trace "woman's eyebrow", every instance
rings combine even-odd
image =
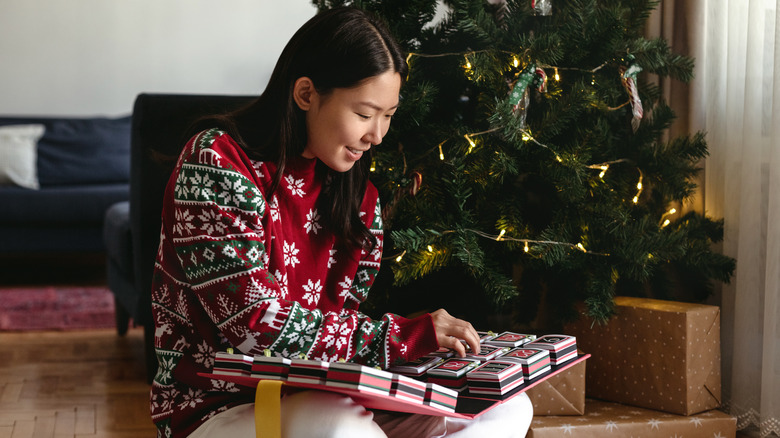
[[[400,104],[400,102],[391,107],[386,109],[382,107],[375,103],[366,101],[360,101],[362,102],[358,102],[358,105],[370,107],[371,108],[378,111],[392,110],[398,108]]]

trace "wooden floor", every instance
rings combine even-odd
[[[145,378],[143,356],[143,330],[132,328],[126,337],[119,337],[114,330],[102,330],[55,332],[32,332],[22,333],[0,332],[0,438],[90,437],[121,438],[140,438],[157,436],[149,414],[149,387]]]
[[[100,330],[57,332],[0,333],[0,438],[45,438],[50,437],[69,438],[99,437],[104,438],[151,438],[157,436],[149,414],[149,386],[146,382],[143,352],[143,330],[137,328],[130,330],[126,337],[119,337],[114,330]],[[100,259],[84,262],[80,260],[68,264],[59,259],[42,272],[53,273],[49,276],[42,276],[40,269],[25,270],[26,266],[41,266],[40,261],[33,263],[22,260],[0,258],[3,266],[14,265],[7,272],[16,274],[2,281],[9,284],[105,284]],[[737,438],[758,438],[757,430],[737,432]]]

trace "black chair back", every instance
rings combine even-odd
[[[139,94],[134,105],[131,136],[131,163],[130,216],[133,242],[134,272],[135,287],[138,292],[138,322],[148,328],[152,326],[151,311],[151,287],[153,270],[159,243],[163,194],[175,161],[187,140],[186,136],[193,122],[203,116],[222,113],[242,107],[254,100],[256,96],[191,95],[183,94]],[[168,165],[164,164],[167,158]]]

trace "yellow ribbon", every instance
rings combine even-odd
[[[282,382],[273,380],[260,380],[257,386],[255,401],[255,426],[257,438],[281,438],[281,410],[280,403]]]

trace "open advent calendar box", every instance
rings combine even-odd
[[[691,415],[719,407],[721,402],[720,335],[720,309],[715,306],[640,298],[615,297],[616,315],[603,325],[593,324],[585,318],[566,326],[566,332],[576,336],[580,348],[594,354],[587,362],[586,397],[599,399],[681,415]]]
[[[217,354],[212,373],[202,376],[256,388],[260,380],[282,380],[287,387],[325,390],[348,395],[366,408],[431,415],[474,418],[561,373],[584,362],[590,355],[577,353],[575,337],[564,335],[547,335],[540,337],[505,333],[497,335],[483,335],[482,351],[469,354],[464,358],[454,358],[452,352],[442,350],[414,361],[384,370],[346,362],[325,362],[317,360],[293,359],[271,356],[269,352],[252,356],[222,352]],[[499,342],[491,344],[491,338],[496,338]]]

